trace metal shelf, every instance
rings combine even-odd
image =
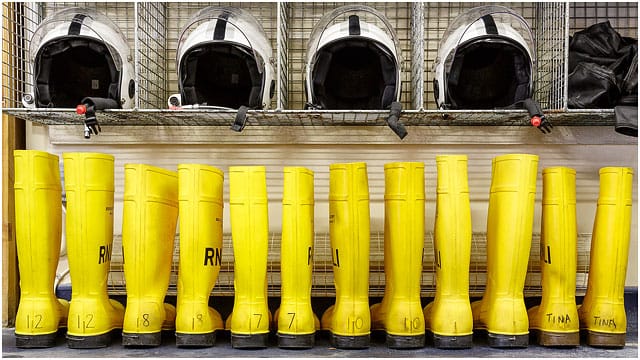
[[[180,110],[140,109],[136,110],[107,110],[96,113],[100,125],[117,126],[230,126],[237,112],[230,110],[185,109]],[[288,110],[275,110],[261,111],[248,111],[247,126],[380,126],[386,125],[386,118],[389,112],[360,110],[346,111]],[[401,121],[407,126],[530,126],[527,112],[520,110],[489,110],[471,111],[407,110],[402,113]],[[554,126],[611,126],[615,124],[613,109],[603,109],[590,111],[551,111],[546,114]],[[75,113],[74,109],[34,109],[11,108],[3,110],[7,113],[21,119],[46,125],[81,125],[85,117]]]

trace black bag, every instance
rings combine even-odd
[[[569,95],[568,104],[570,108],[612,108],[618,105],[637,105],[637,40],[619,35],[608,21],[593,25],[586,29],[575,33],[570,40],[569,51],[569,68],[568,89]]]

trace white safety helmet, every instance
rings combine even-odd
[[[460,14],[449,26],[440,42],[436,60],[433,67],[434,77],[433,83],[435,100],[440,109],[489,109],[506,107],[532,97],[533,89],[533,77],[536,57],[533,34],[525,19],[508,8],[497,5],[488,5],[474,8]]]
[[[178,43],[176,61],[180,94],[171,95],[168,102],[169,107],[202,106],[239,109],[242,105],[254,109],[268,109],[275,91],[275,79],[272,61],[273,54],[269,39],[259,22],[248,12],[240,8],[211,6],[203,9],[193,15],[183,28]]]
[[[313,30],[308,44],[305,75],[306,79],[305,84],[307,99],[307,107],[321,109],[388,109],[393,102],[399,101],[401,86],[400,74],[402,63],[397,37],[390,23],[381,13],[370,7],[362,5],[348,5],[338,8],[322,17]]]
[[[73,7],[61,10],[46,18],[38,27],[32,37],[29,50],[30,61],[33,66],[33,90],[27,89],[22,101],[25,107],[34,108],[52,107],[57,108],[75,108],[84,97],[105,98],[114,100],[120,108],[134,108],[134,98],[136,90],[133,61],[127,41],[120,29],[107,17],[93,10]]]

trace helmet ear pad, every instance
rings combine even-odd
[[[182,98],[182,105],[192,105],[196,104],[214,106],[219,106],[238,109],[241,105],[256,109],[262,108],[261,96],[264,89],[263,78],[258,69],[257,63],[253,53],[250,49],[243,45],[227,43],[218,41],[201,44],[188,50],[181,59],[179,73],[179,85]]]
[[[40,48],[36,56],[34,63],[36,107],[75,108],[86,97],[109,98],[120,104],[120,71],[117,70],[111,53],[105,44],[97,40],[79,36],[68,36],[49,41]]]
[[[389,51],[377,42],[360,37],[337,40],[322,47],[315,56],[314,66],[311,73],[314,98],[312,102],[324,109],[387,109],[395,99],[396,91],[396,83],[397,63]]]
[[[510,39],[487,36],[474,39],[458,46],[449,72],[446,76],[446,94],[452,109],[489,109],[505,107],[531,97],[531,60],[525,49],[518,43]]]

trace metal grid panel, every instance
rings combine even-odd
[[[341,6],[353,3],[336,3],[332,2],[316,3],[291,3],[291,15],[289,25],[289,79],[288,94],[289,100],[288,109],[303,109],[307,100],[304,91],[304,75],[306,51],[311,32],[322,16]],[[401,92],[401,100],[404,109],[412,109],[411,78],[411,48],[413,41],[411,37],[411,3],[380,3],[365,3],[381,12],[387,18],[397,34],[404,63],[401,78],[402,83]]]
[[[568,52],[567,47],[567,3],[560,3],[546,2],[537,4],[536,24],[534,28],[536,40],[537,62],[537,70],[535,80],[535,97],[544,109],[567,109],[565,91],[566,85],[565,72],[565,60]]]
[[[623,36],[638,38],[638,2],[571,2],[569,5],[569,31],[570,35],[578,31],[600,22],[609,21],[614,29]]]
[[[3,108],[10,107],[21,107],[21,100],[24,92],[33,86],[33,77],[31,69],[28,66],[28,46],[34,31],[41,20],[38,8],[32,3],[18,3],[2,2],[3,24],[2,49],[3,76],[2,81],[2,104]]]
[[[277,24],[277,4],[273,2],[243,2],[239,3],[201,2],[170,2],[165,4],[167,8],[166,35],[166,51],[167,63],[166,70],[167,85],[164,94],[157,95],[165,100],[158,108],[166,108],[166,101],[170,94],[179,92],[177,77],[176,62],[176,57],[177,45],[182,28],[193,14],[206,7],[220,5],[227,6],[231,6],[244,9],[251,13],[263,27],[267,36],[270,40],[273,51],[272,60],[275,67],[276,63],[276,55],[278,31]],[[275,96],[271,104],[271,108],[275,108],[276,102]]]
[[[564,21],[566,12],[564,3],[541,3],[522,2],[518,3],[498,3],[513,10],[524,18],[531,27],[534,34],[537,46],[538,59],[535,92],[536,99],[541,102],[542,107],[546,109],[562,109],[562,92],[564,80],[562,67],[564,59]],[[425,100],[427,109],[437,109],[433,92],[433,75],[432,70],[437,54],[439,43],[450,22],[454,20],[459,14],[466,10],[481,5],[473,2],[463,3],[454,3],[439,2],[425,4],[425,82],[424,86],[426,90]]]
[[[138,92],[136,108],[166,108],[168,83],[167,78],[167,63],[174,59],[170,59],[166,47],[167,37],[165,25],[167,21],[167,3],[142,2],[137,5],[137,12],[136,65]]]
[[[133,52],[135,36],[135,14],[133,2],[52,2],[36,3],[30,2],[28,3],[3,3],[3,67],[7,70],[3,79],[3,107],[21,107],[21,99],[25,92],[31,92],[33,85],[33,74],[28,56],[28,47],[34,32],[42,20],[56,11],[71,7],[79,7],[93,9],[107,16],[120,28],[127,40],[130,48]]]
[[[312,297],[331,297],[335,296],[331,250],[329,233],[316,233],[314,242]],[[486,233],[474,233],[472,237],[469,282],[470,297],[482,296],[487,279],[486,250]],[[384,265],[384,232],[371,232],[370,240],[369,294],[373,297],[383,297],[385,284]],[[224,234],[221,269],[212,294],[218,296],[234,296],[233,278],[234,268],[233,248],[231,234]],[[267,269],[268,296],[276,297],[280,296],[281,281],[280,274],[280,248],[281,238],[279,233],[271,233],[269,237]],[[539,234],[533,235],[524,290],[525,296],[541,296],[540,239]],[[436,288],[435,263],[433,248],[433,233],[428,231],[425,235],[423,265],[421,284],[421,297],[434,297]],[[590,234],[578,234],[578,255],[576,288],[578,295],[583,295],[586,288],[589,263],[589,255]],[[117,295],[126,294],[123,264],[122,248],[114,245],[108,283],[110,293]],[[176,295],[179,258],[179,235],[174,240],[174,248],[171,277],[167,295]],[[114,243],[121,243],[121,237],[115,236]]]

